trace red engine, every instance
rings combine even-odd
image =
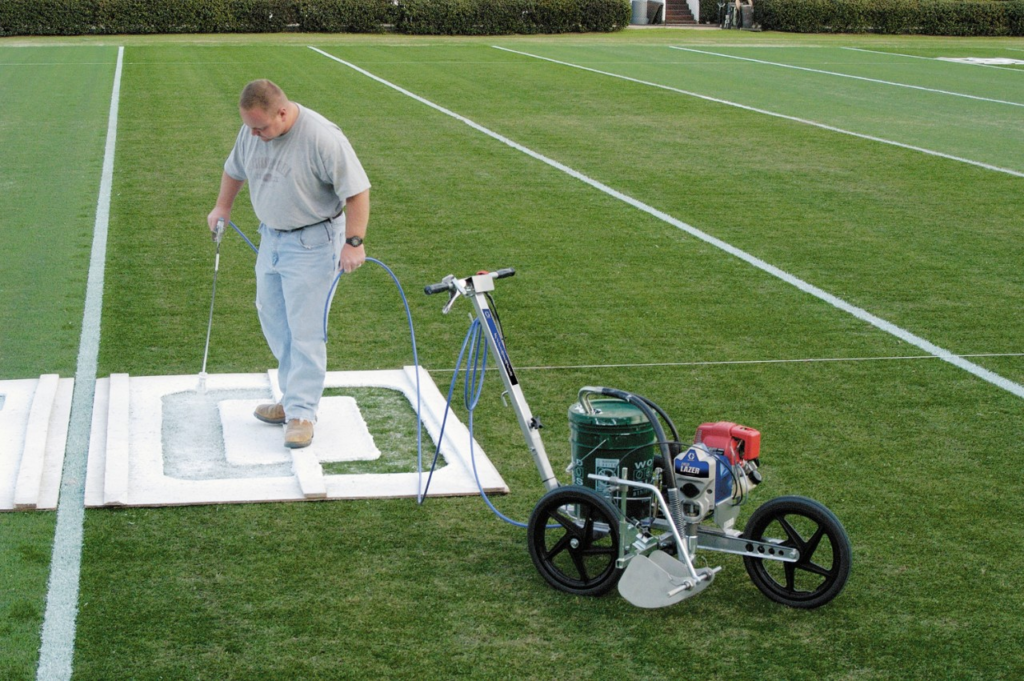
[[[751,428],[731,422],[722,421],[713,423],[704,423],[697,427],[694,442],[704,444],[711,450],[717,450],[723,453],[733,465],[758,458],[760,446],[760,432]]]

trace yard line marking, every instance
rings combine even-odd
[[[446,115],[451,117],[500,142],[575,178],[606,194],[636,208],[750,264],[759,269],[892,335],[1019,397],[1024,398],[1024,387],[962,358],[910,332],[847,302],[752,255],[636,199],[616,190],[565,165],[528,148],[463,116],[430,101],[355,65],[314,47],[308,46],[314,51]]]
[[[608,369],[625,368],[658,368],[712,366],[782,364],[860,362],[896,361],[907,360],[930,360],[941,359],[933,355],[910,355],[902,356],[811,358],[745,360],[707,360],[703,361],[635,363],[596,364],[537,366],[515,367],[519,371],[534,370],[540,371],[549,370]],[[977,354],[961,354],[957,357],[1024,357],[1024,353],[979,353]],[[428,369],[428,373],[452,373],[454,369]],[[487,367],[486,370],[497,370],[497,367]]]
[[[498,46],[492,46],[499,50],[619,79],[665,90],[732,107],[803,124],[834,132],[930,155],[971,165],[993,171],[1024,178],[1024,172],[997,166],[941,152],[840,128],[822,123],[750,106],[657,83],[642,80],[619,74],[599,70],[584,66]]]
[[[27,66],[80,66],[107,65],[107,62],[0,62],[0,67]]]
[[[116,63],[88,277],[80,342],[54,540],[37,675],[38,680],[70,679],[72,672],[83,537],[85,473],[90,437],[99,345],[106,250],[124,47],[120,45]]]
[[[862,48],[848,47],[842,47],[839,49],[890,56],[895,56],[909,58],[921,59],[933,62],[942,62],[938,58],[928,57],[917,55],[881,51]],[[959,63],[967,65],[980,66],[988,68],[1018,72],[1024,71],[1024,70],[1007,67],[993,65],[962,62],[943,62],[946,63]]]
[[[716,56],[778,67],[846,78],[886,85],[911,89],[934,93],[1020,107],[1024,107],[1024,103],[1003,100],[932,88],[842,73],[763,60],[696,49],[674,46],[668,46],[672,49]]]

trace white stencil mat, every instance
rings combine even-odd
[[[333,462],[375,460],[382,454],[377,448],[354,398],[346,396],[329,396],[322,398],[312,444],[306,449],[321,463]],[[284,427],[258,421],[253,415],[255,408],[268,400],[225,400],[218,403],[227,462],[234,465],[266,465],[292,462],[291,454],[282,445]]]
[[[48,374],[35,379],[0,381],[0,511],[25,510],[49,510],[57,508],[73,392],[74,379]]]
[[[196,376],[131,377],[121,373],[97,380],[89,452],[85,497],[86,506],[151,506],[335,499],[418,497],[428,476],[414,472],[325,474],[322,462],[371,460],[381,456],[355,399],[331,395],[322,400],[312,446],[291,451],[283,446],[283,427],[257,421],[251,413],[257,404],[279,398],[274,370],[265,374],[220,374],[208,376],[204,391],[199,391]],[[426,371],[409,366],[399,370],[328,372],[325,388],[381,387],[402,393],[415,414],[419,377],[424,463],[429,467],[438,439],[444,464],[434,473],[428,493],[431,497],[480,494],[470,455],[470,436],[467,428],[450,412],[442,438],[439,430],[446,412],[446,401]],[[508,493],[508,488],[478,442],[472,442],[479,482],[487,493]],[[401,455],[414,461],[416,449]]]

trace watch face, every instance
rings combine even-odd
[[[363,239],[359,237],[351,237],[347,238],[345,242],[350,245],[356,247],[362,245]]]

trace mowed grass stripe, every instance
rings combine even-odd
[[[759,59],[679,46],[671,46],[672,49],[744,61],[763,65],[772,66],[819,74],[852,79],[881,85],[905,88],[937,94],[1020,107],[1024,107],[1024,103],[967,94],[958,92],[903,83],[815,68]]]
[[[53,59],[54,65],[0,67],[0,142],[5,160],[0,165],[0,213],[3,217],[5,258],[0,259],[0,379],[30,378],[45,373],[74,374],[93,220],[101,168],[105,117],[109,103],[107,86],[113,74],[115,49],[106,47],[75,48],[14,50],[0,48],[0,57],[11,60],[13,54],[37,60],[44,56],[64,56],[69,62]],[[92,64],[100,54],[111,57],[102,66]],[[74,64],[75,57],[90,63]]]
[[[622,193],[579,172],[517,143],[468,119],[381,78],[355,65],[316,48],[311,49],[467,125],[481,132],[602,192],[677,228],[779,279],[792,286],[943,360],[1019,397],[1024,398],[1024,387],[961,357],[843,300],[832,294],[808,283],[730,244],[708,234],[676,218]]]
[[[882,53],[848,50],[839,45],[810,49],[782,44],[769,47],[733,46],[708,46],[707,50],[726,55],[755,58],[792,65],[831,71],[853,76],[872,78],[939,90],[948,90],[975,96],[1019,102],[1024,101],[1024,82],[1016,75],[998,70],[975,69],[965,72],[961,64],[935,59],[906,59],[887,57]],[[955,53],[964,56],[975,53],[971,48]],[[699,45],[679,44],[686,47],[703,48]],[[989,50],[979,50],[979,54],[988,54]]]
[[[629,53],[634,58],[626,60],[623,51],[614,56],[615,68],[604,68],[602,63],[615,48],[590,49],[532,48],[517,51],[526,56],[663,89],[773,117],[968,164],[1017,177],[1024,177],[1024,133],[1018,124],[1019,112],[991,104],[983,116],[977,112],[977,102],[948,103],[939,108],[923,93],[868,92],[866,86],[825,78],[794,79],[785,74],[755,73],[755,67],[723,58],[716,62],[695,61],[678,50],[679,62],[674,65],[651,59],[649,50],[634,50]]]

